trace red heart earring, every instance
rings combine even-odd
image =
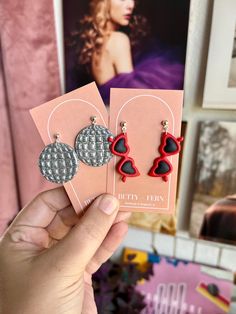
[[[114,138],[110,137],[108,139],[109,142],[111,142],[110,149],[111,153],[122,158],[119,162],[116,167],[117,171],[122,177],[122,181],[125,182],[127,177],[135,177],[140,175],[139,171],[135,165],[134,159],[128,156],[128,155],[130,151],[130,148],[128,144],[128,139],[126,131],[127,129],[127,123],[125,122],[121,122],[120,126],[121,124],[122,133],[118,135],[118,136]]]
[[[183,137],[176,138],[174,136],[167,132],[168,128],[168,122],[169,121],[166,120],[162,121],[163,131],[161,137],[161,143],[158,149],[161,155],[161,156],[156,158],[153,163],[153,165],[148,174],[149,176],[156,177],[162,177],[163,180],[167,182],[168,180],[168,176],[173,170],[173,168],[169,160],[165,157],[180,153],[181,148],[180,144],[183,140]]]

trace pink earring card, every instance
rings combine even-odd
[[[127,137],[130,150],[129,156],[133,158],[140,175],[136,177],[127,177],[126,183],[122,181],[120,175],[116,170],[116,166],[121,157],[114,156],[109,163],[100,167],[93,167],[80,162],[78,172],[72,180],[64,184],[66,190],[76,211],[80,213],[95,198],[99,195],[107,192],[117,196],[120,201],[122,211],[147,211],[173,214],[175,207],[175,203],[178,167],[178,154],[167,157],[173,168],[167,182],[163,181],[161,177],[150,177],[148,173],[153,164],[154,159],[160,155],[158,149],[161,140],[162,128],[161,121],[168,120],[168,132],[178,138],[180,133],[183,95],[183,91],[161,90],[117,89],[111,89],[110,109],[109,116],[95,83],[92,83],[64,95],[31,110],[30,112],[45,146],[54,142],[55,134],[59,133],[61,142],[74,147],[77,134],[84,128],[91,125],[90,117],[96,116],[98,125],[108,128],[115,137],[121,133],[120,122],[127,122]]]
[[[107,111],[98,91],[95,83],[92,83],[73,91],[33,109],[30,112],[42,139],[45,145],[47,145],[54,142],[54,135],[59,132],[61,142],[68,144],[74,148],[75,139],[80,130],[92,124],[91,123],[89,118],[96,115],[98,124],[108,128],[108,116]],[[100,167],[90,167],[80,161],[78,171],[75,177],[70,181],[64,184],[64,186],[76,211],[79,212],[85,208],[93,199],[107,190],[106,184],[107,170],[107,165]]]
[[[121,157],[115,156],[109,164],[108,187],[108,192],[117,196],[120,201],[120,206],[121,210],[136,211],[146,211],[173,214],[175,207],[175,202],[178,167],[178,154],[167,157],[168,161],[172,164],[173,170],[166,183],[161,177],[151,177],[148,174],[153,164],[154,159],[160,156],[158,149],[161,139],[161,135],[163,131],[162,121],[167,120],[169,125],[168,132],[176,137],[180,137],[181,120],[183,97],[183,91],[162,90],[120,89],[112,89],[110,103],[110,131],[116,135],[121,132],[120,122],[127,122],[127,134],[130,151],[129,155],[134,159],[135,165],[140,173],[140,176],[127,178],[125,183],[121,180],[121,176],[115,171],[116,165]]]

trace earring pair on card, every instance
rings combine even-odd
[[[180,143],[183,141],[183,137],[177,138],[167,132],[168,128],[168,120],[162,121],[163,131],[161,135],[161,143],[159,147],[160,156],[154,159],[153,165],[149,171],[147,175],[154,177],[161,177],[164,181],[168,181],[168,175],[173,171],[173,167],[171,163],[167,158],[168,157],[179,153],[181,149]],[[121,122],[122,133],[114,139],[110,138],[109,141],[112,143],[110,149],[113,154],[122,157],[118,163],[116,167],[118,173],[120,173],[124,182],[126,181],[126,177],[132,177],[139,176],[140,174],[137,167],[135,165],[134,159],[128,156],[130,151],[130,148],[128,144],[128,139],[126,131],[126,122]]]
[[[125,182],[127,177],[135,177],[140,175],[135,163],[134,159],[129,156],[130,148],[128,144],[127,127],[127,122],[121,122],[121,127],[122,133],[115,137],[112,134],[105,126],[97,125],[97,120],[94,116],[90,118],[91,125],[82,129],[77,135],[74,144],[74,148],[67,144],[61,142],[59,133],[55,134],[55,142],[46,146],[39,156],[39,167],[42,174],[47,180],[56,183],[65,183],[73,179],[78,170],[80,161],[89,166],[98,167],[108,163],[114,155],[122,157],[116,166],[117,173],[121,174],[122,181]],[[179,153],[181,148],[180,143],[184,138],[176,138],[167,132],[168,126],[168,121],[162,121],[163,129],[161,137],[161,143],[159,147],[160,156],[155,159],[153,165],[147,175],[154,177],[162,177],[163,181],[168,181],[168,176],[173,170],[171,163],[166,157]]]

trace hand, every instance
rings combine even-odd
[[[20,212],[4,235],[0,243],[0,314],[80,314],[92,314],[97,313],[91,282],[91,276],[112,254],[119,245],[127,231],[127,225],[123,220],[130,214],[121,212],[117,215],[119,205],[117,199],[111,195],[106,194],[98,197],[81,217],[76,214],[63,188],[59,188],[42,193],[38,196]]]

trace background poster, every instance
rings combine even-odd
[[[64,22],[66,82],[66,91],[68,92],[95,80],[105,103],[109,104],[109,93],[111,87],[128,88],[182,89],[183,89],[185,59],[188,25],[189,6],[190,0],[177,1],[173,0],[158,1],[154,0],[89,0],[68,0],[63,2]]]

